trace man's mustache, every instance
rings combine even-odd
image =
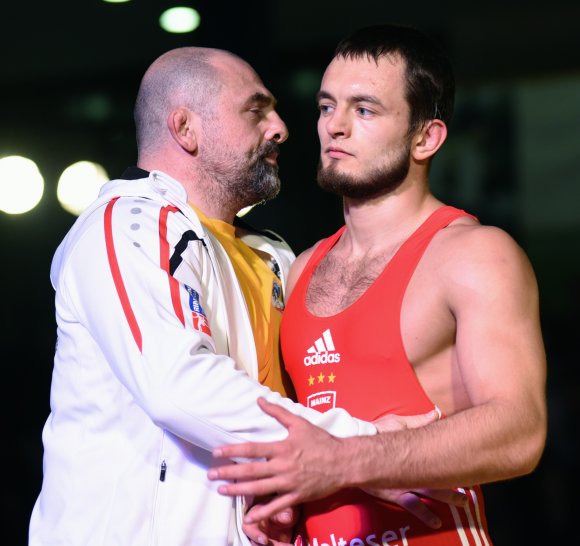
[[[276,142],[270,141],[266,143],[258,150],[258,155],[259,159],[263,159],[267,156],[274,152],[278,154],[279,154],[279,146]]]

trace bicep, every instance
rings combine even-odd
[[[543,414],[545,379],[545,356],[540,328],[538,304],[538,289],[533,271],[526,256],[507,234],[496,230],[485,234],[474,248],[470,261],[462,264],[454,274],[454,280],[450,284],[450,308],[457,320],[456,349],[456,361],[465,386],[473,405],[483,404],[491,400],[503,401],[510,405],[516,405],[539,414]]]

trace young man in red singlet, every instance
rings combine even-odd
[[[428,188],[429,162],[444,143],[453,106],[454,85],[451,67],[433,42],[412,29],[384,26],[360,30],[341,42],[323,78],[319,94],[321,157],[318,178],[320,186],[344,197],[345,227],[300,255],[290,274],[289,288],[293,290],[283,318],[281,336],[284,361],[301,403],[323,411],[338,406],[363,419],[374,420],[387,413],[414,415],[439,407],[444,418],[422,428],[385,433],[374,437],[338,440],[277,408],[262,403],[262,408],[289,428],[288,440],[276,443],[232,445],[216,451],[220,456],[255,457],[263,461],[221,468],[216,477],[241,481],[221,487],[222,494],[275,494],[254,517],[262,517],[291,504],[306,501],[300,535],[303,543],[313,546],[396,545],[490,545],[479,484],[513,477],[533,471],[541,455],[546,436],[545,357],[539,323],[537,283],[527,258],[511,237],[497,228],[482,226],[473,216],[437,201]],[[412,489],[418,487],[456,487],[466,490],[470,503],[464,508],[429,502],[442,523],[438,530],[430,529],[384,500],[380,487]]]

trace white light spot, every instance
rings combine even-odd
[[[79,215],[84,210],[97,198],[100,188],[109,178],[105,170],[101,165],[87,161],[80,161],[71,165],[64,170],[58,182],[57,191],[57,197],[62,207],[69,212],[75,215]]]
[[[35,207],[39,202],[43,194],[44,188],[44,180],[35,162],[27,158],[19,156],[9,156],[0,159],[0,210],[10,214],[19,214],[27,212]]]
[[[163,12],[160,17],[159,22],[162,29],[170,33],[184,33],[191,32],[200,26],[200,15],[195,9],[188,7],[173,7]]]

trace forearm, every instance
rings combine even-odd
[[[364,437],[341,440],[339,449],[334,456],[337,472],[342,472],[347,482],[343,486],[376,486],[402,488],[427,487],[458,487],[507,479],[531,472],[538,463],[545,442],[546,426],[545,414],[540,407],[526,407],[526,412],[520,412],[510,403],[491,402],[464,411],[424,427],[380,434],[374,437]]]
[[[255,401],[262,396],[328,429],[338,437],[377,432],[372,425],[350,417],[343,409],[322,414],[281,397],[260,385],[239,368],[252,369],[251,357],[234,362],[226,353],[225,326],[212,318],[219,315],[219,302],[202,299],[216,292],[218,283],[202,272],[207,271],[206,252],[201,244],[189,250],[188,267],[176,270],[172,277],[163,266],[155,263],[157,252],[155,227],[158,223],[157,208],[148,215],[143,214],[142,223],[153,224],[145,231],[153,240],[144,235],[138,252],[126,232],[112,232],[113,244],[105,244],[101,223],[96,221],[85,229],[82,238],[68,258],[68,263],[59,281],[58,308],[79,324],[93,348],[89,352],[102,356],[95,365],[103,368],[105,374],[115,377],[154,423],[191,443],[210,450],[220,445],[251,441],[274,441],[286,438],[286,429],[259,409]],[[209,327],[200,328],[191,316],[203,317],[206,310]],[[114,273],[106,251],[114,247],[116,269]],[[180,240],[181,231],[167,233],[171,240]],[[128,206],[124,201],[116,205],[122,210]],[[63,328],[70,327],[65,319]]]

